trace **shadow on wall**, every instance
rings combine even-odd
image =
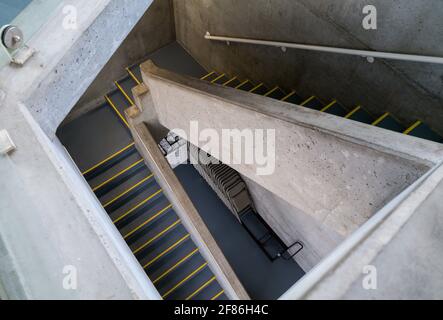
[[[442,37],[443,23],[440,16],[443,11],[443,2],[436,0],[415,1],[407,0],[397,3],[375,0],[371,2],[378,10],[378,30],[365,30],[362,26],[363,15],[362,10],[368,2],[361,0],[328,1],[320,0],[292,0],[273,2],[263,0],[225,1],[208,0],[204,1],[191,0],[187,1],[174,0],[177,39],[205,68],[264,82],[272,86],[277,84],[288,89],[295,89],[305,96],[316,95],[325,100],[337,98],[350,108],[362,103],[374,116],[380,116],[388,111],[394,114],[406,125],[418,119],[427,123],[437,132],[443,135],[443,88],[442,84],[443,66],[419,63],[376,60],[374,65],[359,57],[291,50],[284,53],[280,49],[250,45],[216,43],[204,40],[203,36],[208,31],[215,35],[243,37],[372,50],[439,56],[443,56],[443,42],[434,40]]]

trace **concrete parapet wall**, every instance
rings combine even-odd
[[[276,129],[275,143],[277,159],[275,172],[268,176],[258,176],[255,165],[232,165],[232,167],[247,177],[283,199],[296,208],[312,217],[341,236],[346,236],[353,232],[389,201],[429,169],[443,153],[440,145],[402,135],[263,97],[203,82],[160,69],[148,62],[142,65],[142,73],[144,81],[150,88],[160,123],[170,129],[181,129],[190,133],[190,120],[199,120],[200,130],[207,128],[215,129],[221,135],[222,129]],[[202,143],[198,141],[190,141],[204,150],[209,148],[211,143]],[[231,146],[223,145],[223,149]]]

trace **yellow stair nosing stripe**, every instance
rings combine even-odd
[[[295,94],[296,94],[296,92],[294,89],[293,91],[281,99],[281,101],[285,102],[283,101],[285,101]]]
[[[194,276],[209,264],[206,262],[204,263],[190,274],[178,283],[163,295],[162,296],[163,300],[164,299],[174,292],[174,291],[190,279]]]
[[[237,76],[234,77],[223,84],[223,86],[226,86],[237,79]]]
[[[102,183],[92,189],[93,191],[94,192],[100,189],[118,177],[122,175],[136,166],[144,161],[143,159],[140,159],[128,167],[118,173]]]
[[[139,203],[137,205],[126,212],[121,216],[112,222],[115,223],[113,224],[117,223],[126,217],[139,208],[148,202],[153,198],[163,192],[162,188],[161,190],[160,188],[159,190],[152,194],[147,198]]]
[[[124,237],[125,240],[131,236],[139,230],[154,220],[158,217],[167,212],[172,208],[172,204],[169,204],[169,205],[159,211],[138,226],[132,230],[127,234]]]
[[[141,83],[135,75],[130,69],[131,68],[127,67],[126,70],[133,80],[139,85],[141,84]]]
[[[236,87],[234,88],[237,89],[238,89],[245,85],[247,83],[251,81],[247,80],[249,79],[245,80]]]
[[[145,182],[153,178],[154,176],[155,175],[151,174],[150,175],[146,177],[128,189],[103,205],[104,209],[118,200],[122,197],[130,192]]]
[[[302,105],[300,106],[304,106],[311,101],[316,98],[316,96],[312,96],[306,100],[300,104]]]
[[[110,105],[112,109],[116,112],[119,118],[123,121],[125,125],[129,128],[129,123],[127,121],[120,112],[112,101],[108,96],[109,95],[105,95],[105,98]]]
[[[109,161],[126,151],[135,145],[135,142],[134,142],[123,148],[118,151],[100,162],[89,169],[83,172],[82,175],[85,175],[91,172]]]
[[[200,80],[204,80],[217,72],[213,71],[200,78]]]
[[[387,112],[371,124],[374,126],[377,126],[379,124],[386,118],[391,114],[388,112]]]
[[[136,254],[148,246],[156,240],[163,236],[165,234],[176,226],[181,223],[181,219],[179,219],[173,223],[153,237],[151,238],[133,252],[133,254]]]
[[[217,81],[225,76],[225,73],[222,74],[211,81],[212,84],[213,82],[213,84]]]
[[[405,135],[409,135],[412,131],[419,127],[422,123],[420,120],[417,120],[413,125],[403,132]]]
[[[334,99],[333,101],[322,109],[321,108],[320,112],[324,112],[328,110],[330,108],[337,103],[337,100]]]
[[[279,86],[277,86],[275,87],[265,94],[264,96],[267,97],[273,93],[274,92],[278,90],[279,88],[280,90]]]
[[[348,113],[345,117],[345,119],[348,119],[358,111],[362,108],[361,107],[359,104],[358,106]]]
[[[187,234],[187,235],[178,240],[178,241],[162,252],[154,258],[142,266],[144,270],[157,261],[165,255],[177,247],[186,240],[190,238],[190,234]]]
[[[184,300],[189,300],[196,296],[197,295],[210,285],[210,284],[216,280],[216,277],[214,276],[207,281],[195,291]]]
[[[260,83],[260,84],[256,86],[249,91],[249,93],[252,93],[262,86],[264,85],[264,83]]]
[[[117,87],[127,100],[130,104],[132,107],[134,104],[134,102],[132,100],[127,94],[117,81],[114,81],[114,82]]]
[[[224,292],[224,290],[221,290],[220,292],[213,297],[212,296],[211,300],[215,300],[221,296]]]
[[[168,269],[162,274],[156,278],[153,282],[153,284],[155,284],[165,277],[180,266],[181,265],[193,256],[198,252],[199,252],[199,248],[196,248],[191,252],[181,259],[171,267]]]

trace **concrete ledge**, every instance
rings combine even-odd
[[[443,156],[443,145],[407,136],[287,103],[180,75],[157,67],[149,60],[141,66],[143,80],[149,86],[154,104],[160,123],[171,130],[180,129],[187,133],[191,143],[210,153],[221,148],[218,159],[223,161],[220,154],[232,154],[232,141],[225,143],[218,141],[198,141],[196,136],[191,134],[191,121],[198,121],[200,131],[207,129],[215,130],[221,138],[225,129],[248,130],[274,130],[276,135],[275,146],[276,161],[275,170],[271,175],[257,175],[259,164],[230,164],[234,169],[281,198],[299,210],[313,217],[321,224],[342,236],[348,236],[388,202],[432,167]],[[264,148],[254,143],[254,150]]]
[[[181,184],[158,147],[157,143],[152,136],[144,121],[140,123],[127,115],[132,113],[128,108],[126,114],[137,148],[156,178],[158,183],[173,206],[174,210],[181,219],[183,224],[189,232],[196,245],[199,247],[202,255],[208,263],[211,270],[230,299],[250,300],[249,296],[239,280],[201,218],[198,212],[187,195]]]

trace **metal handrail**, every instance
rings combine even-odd
[[[299,43],[283,42],[254,39],[219,36],[215,36],[207,32],[204,37],[206,40],[220,41],[230,43],[242,43],[278,47],[284,49],[284,51],[288,48],[313,51],[341,54],[358,56],[368,58],[368,61],[373,62],[374,58],[397,60],[406,61],[439,64],[443,64],[443,57],[442,57],[408,54],[363,50],[341,48],[325,46],[300,44]]]

